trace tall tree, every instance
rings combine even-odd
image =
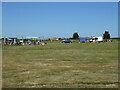
[[[103,39],[110,39],[110,35],[108,31],[105,31],[104,35],[103,33]]]
[[[76,31],[73,35],[73,39],[78,39],[79,37],[78,33]]]

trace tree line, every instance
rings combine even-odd
[[[110,35],[108,31],[105,31],[104,35],[103,33],[103,39],[110,39]],[[80,37],[76,31],[74,34],[73,32],[73,35],[72,39],[79,39]]]

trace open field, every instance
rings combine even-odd
[[[117,42],[111,43],[113,42],[101,43],[68,43],[64,44],[55,42],[53,43],[49,43],[46,45],[41,45],[21,46],[3,46],[3,88],[25,88],[23,87],[30,88],[117,88],[118,86],[118,44]]]

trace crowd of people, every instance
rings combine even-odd
[[[7,40],[3,40],[3,44],[6,45],[43,45],[48,44],[43,40],[25,40],[11,39],[5,39]]]

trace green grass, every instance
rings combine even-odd
[[[23,87],[30,88],[80,88],[117,88],[118,86],[118,43],[110,43],[112,42],[104,43],[73,43],[69,44],[69,43],[64,44],[57,42],[52,42],[54,43],[49,43],[46,45],[41,45],[21,46],[3,46],[3,88],[25,88]]]

